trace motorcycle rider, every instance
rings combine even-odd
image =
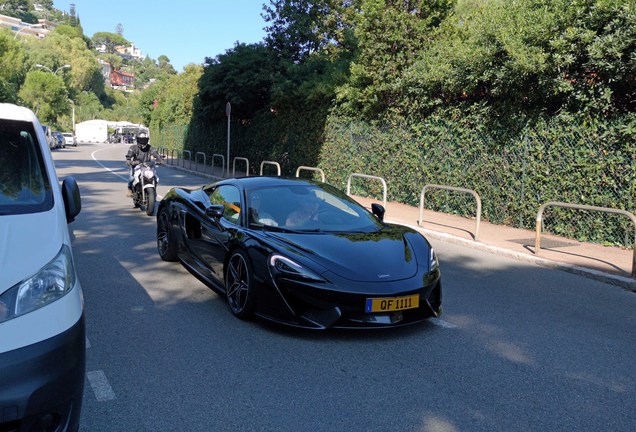
[[[137,134],[135,139],[136,143],[130,146],[126,155],[127,165],[131,167],[128,183],[128,198],[133,195],[132,187],[134,172],[134,167],[144,162],[150,161],[153,156],[160,164],[162,158],[155,148],[150,145],[148,133],[142,131]]]

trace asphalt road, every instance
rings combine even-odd
[[[444,316],[422,324],[402,329],[369,332],[351,331],[309,332],[238,320],[231,315],[224,300],[200,283],[178,264],[161,262],[155,248],[155,218],[146,216],[125,196],[127,169],[123,162],[127,146],[82,144],[53,152],[59,176],[75,175],[81,189],[83,210],[71,227],[77,269],[84,291],[87,321],[87,376],[82,417],[83,431],[416,431],[435,432],[488,431],[636,431],[636,294],[582,277],[432,240],[440,259],[444,286]],[[172,186],[197,186],[209,181],[168,167],[159,167],[160,196]]]

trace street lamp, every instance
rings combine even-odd
[[[69,99],[68,98],[68,102],[70,102],[72,106],[72,131],[74,135],[75,133],[75,105],[73,100]]]
[[[40,26],[43,28],[44,28],[43,24],[39,23],[35,23],[35,24],[26,25],[16,32],[14,36],[14,40],[17,39],[18,34],[22,32],[22,31],[26,29],[35,27]]]
[[[40,64],[36,64],[35,66],[39,68],[45,69],[50,72],[54,74],[57,74],[60,70],[71,67],[71,65],[67,64],[64,65],[60,67],[54,71],[52,70],[48,67],[44,65]]]

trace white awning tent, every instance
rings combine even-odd
[[[115,130],[118,134],[127,133],[136,134],[141,128],[147,132],[148,132],[148,128],[144,125],[123,121],[91,120],[76,124],[75,134],[78,142],[83,142],[102,143],[109,142],[109,130]]]

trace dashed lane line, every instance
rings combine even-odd
[[[100,370],[96,371],[91,371],[87,372],[87,377],[93,391],[98,402],[103,402],[115,399],[116,398],[115,394],[106,377],[103,371]]]

